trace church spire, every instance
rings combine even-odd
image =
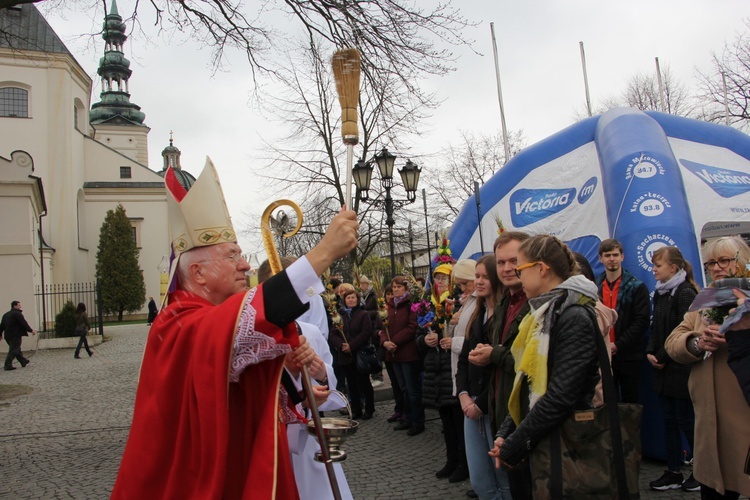
[[[102,36],[105,41],[105,47],[104,56],[100,59],[98,71],[102,84],[101,101],[93,104],[90,114],[90,124],[97,124],[106,123],[111,124],[142,125],[145,119],[145,115],[136,104],[130,102],[130,96],[128,88],[128,81],[133,71],[129,70],[130,61],[123,55],[123,45],[127,38],[125,34],[126,26],[118,12],[116,0],[112,0],[110,11],[105,17]]]

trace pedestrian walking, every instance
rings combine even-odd
[[[5,359],[4,370],[8,371],[17,369],[12,364],[14,359],[18,360],[23,368],[31,361],[23,356],[21,349],[22,337],[27,336],[29,332],[35,335],[36,331],[30,327],[23,315],[22,307],[20,301],[15,300],[11,302],[11,310],[4,314],[0,323],[0,335],[5,334],[5,339],[9,347],[9,351]]]
[[[147,326],[150,326],[155,320],[158,313],[158,308],[154,298],[150,295],[148,305],[148,311]]]
[[[76,309],[75,317],[76,319],[76,327],[75,332],[80,338],[74,354],[74,359],[80,359],[79,354],[82,346],[84,346],[90,358],[93,354],[93,351],[89,347],[87,339],[87,334],[90,328],[86,311],[86,307],[84,303],[79,303]]]

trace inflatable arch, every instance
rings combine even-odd
[[[499,218],[506,229],[520,230],[533,234],[553,234],[587,257],[597,274],[604,271],[597,254],[600,241],[612,237],[624,244],[624,266],[654,291],[651,254],[664,245],[676,245],[693,265],[698,283],[705,282],[700,251],[702,240],[723,234],[750,234],[750,137],[732,128],[657,112],[643,112],[630,108],[616,108],[602,115],[583,120],[520,152],[479,189],[480,212],[475,197],[468,199],[450,231],[451,249],[456,258],[475,258],[485,252],[491,252]],[[662,433],[650,381],[649,367],[645,366],[641,393],[646,393],[644,420],[644,454],[663,457],[663,439],[646,439],[653,417],[659,423],[653,432]]]

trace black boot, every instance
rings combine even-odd
[[[457,468],[457,464],[454,462],[447,462],[445,466],[442,469],[435,473],[435,476],[440,479],[449,477]]]

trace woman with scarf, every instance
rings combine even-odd
[[[517,375],[508,403],[509,414],[498,430],[491,456],[495,457],[496,466],[515,467],[525,460],[542,439],[561,426],[574,410],[592,408],[595,387],[599,378],[595,337],[594,308],[597,295],[596,286],[580,274],[576,260],[567,246],[554,236],[538,235],[523,242],[519,248],[516,272],[529,299],[530,311],[520,325],[518,335],[511,348],[515,363]],[[531,498],[531,484],[527,484],[528,497]]]
[[[340,360],[346,378],[353,419],[371,419],[375,410],[374,403],[374,392],[370,380],[369,374],[358,372],[356,365],[356,355],[358,350],[370,341],[373,330],[372,322],[368,311],[363,307],[359,293],[353,288],[346,289],[341,296],[343,305],[339,312],[341,316],[343,325],[342,331],[343,335],[334,340],[341,353]],[[362,412],[362,395],[364,396],[365,404],[364,414]]]
[[[379,334],[381,344],[386,350],[386,363],[390,361],[398,384],[402,391],[405,409],[405,419],[395,426],[393,430],[408,430],[408,435],[413,436],[419,434],[424,431],[425,418],[424,410],[421,403],[422,395],[420,376],[421,365],[415,339],[417,328],[417,313],[411,309],[411,304],[409,297],[408,284],[404,276],[395,276],[391,283],[393,298],[388,309],[388,328]]]
[[[494,254],[484,256],[478,260],[475,269],[475,293],[477,298],[476,307],[472,318],[468,340],[463,342],[463,347],[459,357],[456,375],[456,389],[464,416],[464,437],[469,473],[473,490],[480,500],[491,499],[507,500],[511,498],[507,474],[504,470],[495,469],[488,454],[492,446],[491,422],[489,417],[488,392],[490,373],[490,366],[478,366],[469,361],[471,350],[490,344],[490,333],[493,328],[494,311],[499,298],[502,294],[501,284],[497,274]]]
[[[667,462],[667,469],[661,477],[649,483],[651,489],[662,491],[680,488],[684,491],[698,491],[700,487],[691,474],[685,482],[680,468],[683,460],[682,441],[680,431],[682,431],[692,452],[694,445],[694,430],[695,416],[688,388],[688,381],[690,374],[690,366],[678,363],[671,359],[664,348],[665,341],[672,331],[679,325],[698,292],[698,288],[694,281],[692,269],[677,247],[662,247],[655,252],[652,257],[654,276],[657,282],[653,299],[653,313],[650,336],[646,351],[648,360],[654,369],[653,376],[654,391],[658,394],[664,425],[664,434]]]

